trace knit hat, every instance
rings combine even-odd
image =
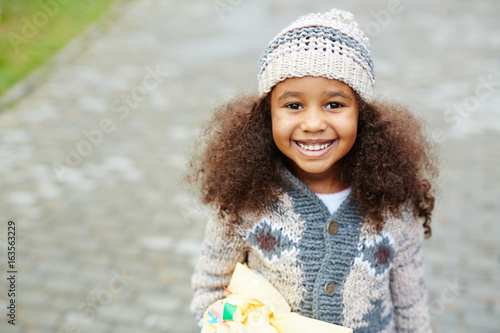
[[[371,99],[375,82],[374,68],[369,49],[369,39],[360,29],[352,13],[332,8],[331,12],[310,14],[301,17],[286,28],[272,40],[262,54],[259,61],[258,88],[260,95],[269,93],[274,85],[288,78],[309,76],[322,77],[340,80],[349,86],[363,98],[367,100]]]

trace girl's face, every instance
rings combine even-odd
[[[340,161],[349,151],[353,146],[357,135],[358,107],[354,93],[351,88],[341,81],[318,77],[289,78],[277,84],[271,92],[271,107],[272,129],[274,141],[280,151],[290,159],[293,173],[314,191],[320,193],[335,192],[344,188],[340,182]]]

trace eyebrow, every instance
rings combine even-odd
[[[352,100],[353,99],[344,92],[339,90],[337,91],[326,91],[322,93],[322,95],[326,95],[328,97],[342,97],[346,99]]]
[[[303,93],[294,91],[286,91],[278,98],[278,102],[279,101],[283,100],[289,97],[295,97],[303,95]]]
[[[344,92],[339,90],[332,91],[334,90],[328,90],[330,91],[325,91],[321,94],[326,96],[329,97],[340,97],[351,100],[353,99]],[[295,91],[286,91],[278,98],[278,102],[279,101],[283,100],[289,97],[296,97],[301,96],[304,94],[303,93]]]

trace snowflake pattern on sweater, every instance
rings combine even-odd
[[[365,265],[371,275],[375,276],[376,280],[381,280],[388,272],[392,267],[392,261],[395,255],[394,244],[394,240],[388,232],[383,231],[379,234],[376,234],[372,240],[368,240],[366,239],[361,241],[358,246],[358,254],[355,261]]]
[[[363,222],[353,196],[349,195],[336,212],[331,215],[323,202],[304,184],[286,170],[284,176],[286,187],[280,196],[274,210],[248,214],[237,227],[232,228],[215,217],[209,221],[201,254],[192,277],[194,293],[191,309],[200,325],[203,313],[209,305],[226,296],[224,288],[228,283],[237,262],[247,262],[249,266],[263,274],[284,297],[293,311],[305,316],[352,328],[355,333],[409,332],[422,333],[431,332],[426,290],[423,278],[423,228],[410,209],[402,211],[401,218],[387,217],[382,231],[378,233],[369,225]],[[331,221],[337,221],[339,228],[335,234],[328,233],[328,226]],[[335,286],[333,290],[326,289],[333,281]]]
[[[290,256],[297,251],[297,242],[291,234],[287,234],[283,229],[283,226],[279,224],[274,224],[267,219],[262,219],[251,229],[242,238],[269,263],[272,263],[286,256]]]

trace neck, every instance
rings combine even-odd
[[[292,172],[295,176],[314,192],[317,193],[334,193],[339,192],[347,188],[347,184],[343,183],[340,176],[341,174],[340,167],[331,169],[326,172],[317,174],[307,173],[299,169],[295,168]]]

